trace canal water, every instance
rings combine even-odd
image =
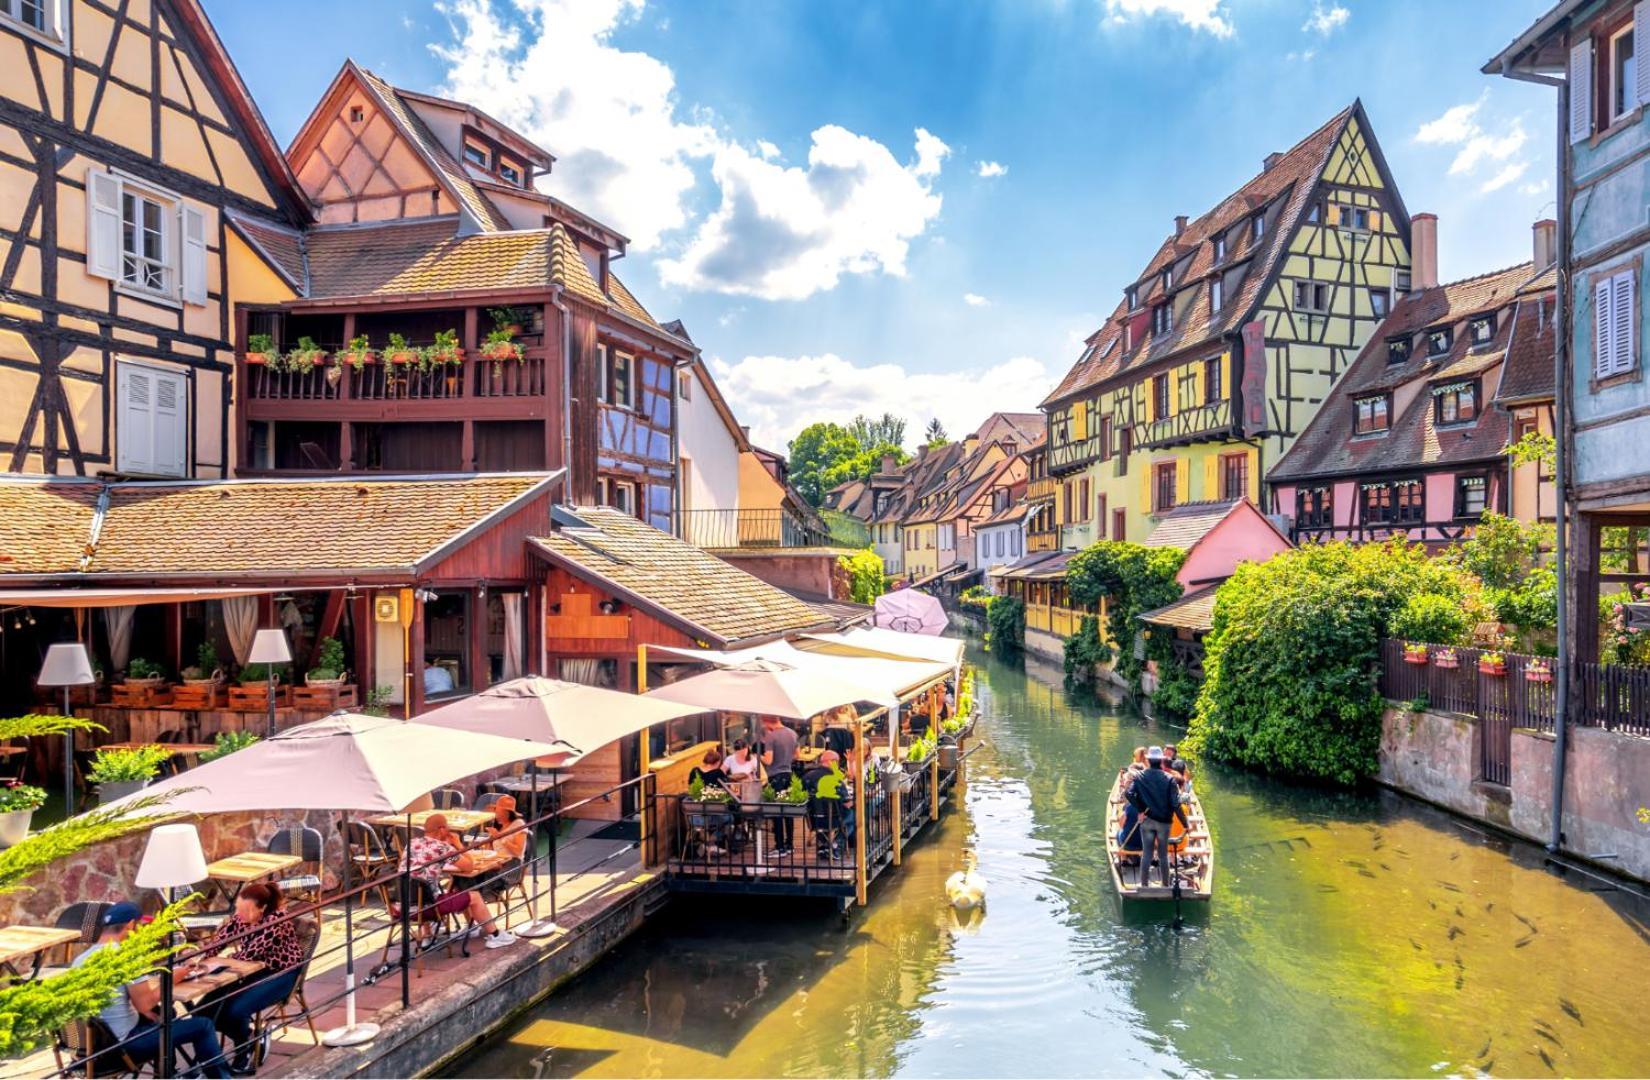
[[[1650,905],[1597,879],[1546,870],[1538,853],[1391,793],[1327,793],[1206,766],[1197,778],[1216,846],[1218,882],[1213,904],[1175,928],[1170,910],[1124,912],[1113,894],[1102,853],[1103,807],[1111,780],[1134,746],[1176,737],[1114,701],[1062,691],[1057,676],[978,655],[985,749],[973,756],[961,806],[874,887],[870,906],[847,919],[788,900],[678,899],[644,931],[457,1067],[464,1076],[1041,1076],[1234,1074],[1251,1075],[1650,1075],[1643,987],[1650,960]],[[946,905],[943,885],[968,850],[990,884],[984,916],[962,924]]]

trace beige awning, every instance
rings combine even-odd
[[[280,590],[272,588],[106,588],[86,589],[40,587],[36,588],[0,588],[0,605],[66,608],[99,608],[145,604],[180,603],[275,593]]]

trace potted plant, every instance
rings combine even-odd
[[[1426,665],[1428,661],[1428,649],[1425,643],[1408,642],[1404,647],[1404,662],[1416,665]]]
[[[1524,669],[1524,676],[1527,682],[1546,683],[1552,682],[1553,673],[1550,661],[1544,658],[1537,657],[1531,659]]]
[[[305,674],[305,685],[313,687],[342,687],[346,681],[344,647],[339,639],[332,637],[324,637],[320,643],[317,665]]]
[[[143,788],[158,775],[161,765],[170,755],[168,750],[160,746],[146,746],[130,749],[100,749],[94,757],[86,779],[97,787],[100,803],[107,803],[131,794]]]
[[[223,731],[216,735],[213,748],[200,754],[199,760],[203,763],[221,758],[245,748],[260,740],[258,736],[249,730]]]
[[[197,650],[196,663],[182,670],[180,675],[185,685],[203,689],[210,688],[222,681],[222,673],[219,664],[219,659],[214,646],[210,641],[203,641]]]
[[[1480,655],[1478,662],[1478,669],[1480,673],[1493,676],[1501,676],[1506,674],[1506,663],[1504,654],[1498,651],[1489,651]]]
[[[906,751],[905,769],[909,773],[920,773],[928,763],[930,757],[934,751],[934,743],[928,734],[911,742]]]
[[[340,371],[343,365],[347,365],[357,372],[361,371],[366,365],[374,362],[375,355],[370,347],[368,335],[355,335],[343,350],[336,355]]]
[[[782,791],[776,791],[771,784],[764,784],[761,797],[764,812],[774,816],[802,816],[806,813],[809,797],[807,790],[801,782],[795,779]]]
[[[273,358],[278,362],[278,354],[273,336],[268,333],[248,335],[245,357],[247,364],[269,364]]]
[[[518,336],[523,332],[522,318],[517,309],[512,307],[490,308],[488,313],[493,322],[496,331],[505,331],[511,339]]]
[[[1454,647],[1446,647],[1433,654],[1433,662],[1437,668],[1451,670],[1459,668],[1459,657]]]
[[[458,330],[445,330],[436,332],[434,342],[422,352],[427,367],[442,366],[455,366],[463,362],[464,354],[458,339]]]
[[[274,682],[278,687],[284,680],[286,669],[286,664],[271,665],[260,663],[249,663],[241,669],[238,680],[243,686],[259,686],[266,685],[273,667]]]
[[[13,781],[0,787],[0,847],[9,847],[18,843],[26,837],[34,812],[46,802],[47,792],[43,789]]]
[[[122,684],[130,689],[158,689],[165,683],[164,670],[160,665],[137,656],[129,662]]]
[[[405,366],[417,363],[420,359],[420,350],[408,344],[407,339],[399,333],[390,333],[388,337],[387,344],[382,353],[384,362],[391,365]]]
[[[480,350],[481,358],[492,362],[492,372],[495,379],[502,378],[503,364],[509,360],[520,364],[524,359],[524,350],[521,344],[515,341],[512,329],[499,328],[489,332]]]
[[[307,375],[317,367],[325,364],[328,355],[311,337],[301,336],[296,345],[285,354],[282,363],[282,369]]]

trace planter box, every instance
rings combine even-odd
[[[1478,669],[1481,674],[1495,676],[1505,676],[1507,668],[1504,662],[1498,664],[1480,660],[1478,664]]]
[[[1441,654],[1433,658],[1433,662],[1438,668],[1448,670],[1454,670],[1459,668],[1459,660],[1458,656]]]
[[[268,687],[262,682],[254,685],[233,685],[228,688],[228,707],[233,710],[244,711],[263,711],[269,707]],[[277,685],[275,689],[275,704],[277,708],[288,707],[292,704],[292,687]]]
[[[1553,672],[1549,669],[1544,670],[1540,669],[1525,669],[1524,676],[1526,681],[1537,683],[1551,683],[1553,680]]]
[[[1404,653],[1404,662],[1411,664],[1425,666],[1428,662],[1428,654],[1424,651],[1414,653],[1408,652]]]
[[[760,805],[761,814],[765,817],[784,818],[790,817],[799,818],[806,816],[809,808],[807,803],[800,804],[774,801],[763,801]]]
[[[111,704],[117,707],[137,709],[157,708],[171,705],[173,701],[173,693],[158,681],[145,680],[138,684],[117,684],[111,688]]]
[[[291,688],[291,702],[293,706],[304,709],[332,711],[343,708],[353,708],[359,705],[357,686],[340,681],[335,685],[329,682],[318,685],[309,685]]]
[[[907,761],[903,763],[905,772],[909,775],[916,775],[928,770],[935,756],[931,754],[919,762],[913,762]]]
[[[227,689],[223,684],[205,681],[190,681],[172,690],[172,707],[181,710],[202,710],[224,708],[227,704]]]

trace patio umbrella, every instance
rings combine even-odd
[[[728,711],[779,716],[803,721],[821,712],[860,701],[869,701],[896,708],[899,699],[886,687],[854,680],[849,672],[828,670],[815,666],[796,666],[769,659],[757,659],[702,674],[659,688],[645,696],[652,699],[697,707],[693,711]]]
[[[282,810],[325,810],[396,813],[429,792],[451,782],[521,760],[559,751],[560,746],[379,717],[339,713],[288,729],[241,750],[155,784],[108,806],[116,807],[135,799],[169,795],[165,810],[188,813],[252,812]],[[346,965],[346,1021],[344,1027],[327,1033],[328,1045],[355,1045],[377,1036],[377,1025],[357,1025],[354,992],[353,910],[348,878],[350,859],[346,850],[345,869]]]
[[[938,636],[949,626],[948,617],[938,599],[917,589],[907,588],[884,594],[875,600],[873,621],[875,626],[910,633]]]
[[[832,654],[846,652],[858,655],[876,655],[912,660],[926,660],[956,666],[961,660],[964,644],[961,639],[903,632],[899,630],[879,627],[861,627],[842,632],[818,633],[801,635],[805,640],[823,643]]]

